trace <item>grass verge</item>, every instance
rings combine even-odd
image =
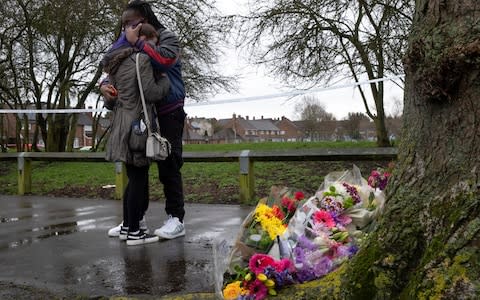
[[[114,199],[114,188],[104,188],[114,184],[114,165],[108,162],[102,163],[54,162],[32,162],[32,194],[41,195]],[[330,172],[343,170],[352,168],[353,163],[359,167],[364,177],[369,175],[371,169],[377,166],[386,166],[389,162],[381,161],[379,162],[256,162],[254,166],[255,178],[255,192],[257,199],[268,195],[272,186],[286,186],[301,190],[308,196],[314,194],[323,181],[324,176]],[[230,163],[185,163],[182,169],[186,202],[195,203],[210,203],[239,204],[239,165],[235,162]],[[324,142],[320,143],[266,143],[215,145],[185,145],[185,151],[233,151],[245,149],[258,150],[313,148],[324,147],[334,148],[347,147],[373,147],[373,143]],[[17,194],[17,180],[16,161],[2,161],[0,165],[0,194]],[[163,188],[158,179],[157,167],[153,163],[150,169],[150,198],[154,201],[164,201]]]

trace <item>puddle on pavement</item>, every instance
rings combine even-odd
[[[70,234],[80,231],[78,229],[77,222],[67,222],[65,223],[55,224],[47,226],[32,228],[34,229],[27,230],[27,232],[33,232],[37,233],[48,232],[48,233],[41,234],[37,236],[29,237],[6,243],[7,244],[0,245],[0,249],[10,248],[11,249],[19,247],[24,245],[28,245],[54,236],[58,236]]]
[[[15,222],[20,220],[21,219],[16,217],[12,218],[0,217],[0,223],[4,223]]]

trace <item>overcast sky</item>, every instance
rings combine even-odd
[[[221,69],[226,70],[227,75],[239,74],[239,93],[220,93],[200,105],[188,100],[185,106],[185,110],[190,117],[221,118],[229,118],[234,114],[259,118],[278,118],[284,116],[293,120],[298,119],[295,109],[295,105],[302,100],[302,96],[290,97],[281,97],[252,101],[247,98],[261,96],[276,95],[292,91],[279,81],[272,77],[262,68],[246,64],[244,59],[233,49],[226,49],[226,55],[220,59]],[[324,106],[328,112],[333,114],[338,119],[344,119],[349,112],[366,112],[357,88],[350,87],[323,92],[307,94],[316,97]],[[403,99],[403,91],[391,82],[385,82],[385,110],[387,114],[391,114],[395,108],[394,99]],[[233,13],[241,11],[245,11],[248,0],[217,0],[218,8],[225,13]],[[225,102],[230,99],[231,104],[213,104],[217,101]],[[354,82],[348,81],[333,84],[336,86]],[[319,86],[314,88],[318,90],[325,87]]]

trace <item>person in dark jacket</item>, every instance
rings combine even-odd
[[[176,35],[161,24],[155,15],[149,3],[142,0],[129,1],[122,17],[124,21],[124,31],[113,47],[118,43],[122,43],[126,40],[134,47],[148,55],[156,72],[164,73],[170,81],[170,91],[164,100],[155,105],[161,133],[171,144],[172,148],[171,154],[166,160],[157,162],[160,182],[161,180],[166,200],[165,208],[168,218],[164,225],[153,232],[158,236],[167,239],[172,239],[185,235],[184,217],[185,213],[182,175],[180,170],[183,165],[182,148],[182,138],[184,123],[186,115],[183,108],[185,95],[185,89],[182,76],[179,41]],[[139,39],[139,31],[143,23],[147,23],[155,27],[159,35],[159,43],[154,47]],[[101,85],[100,89],[106,100],[115,96],[115,88],[108,81],[104,81]],[[119,226],[109,230],[109,234],[118,231]],[[144,206],[146,211],[148,204],[148,196]]]
[[[122,47],[118,47],[109,53],[110,57],[102,62],[103,70],[109,74],[110,82],[115,88],[117,97],[106,101],[105,106],[113,111],[111,130],[107,143],[106,160],[114,162],[121,162],[125,163],[128,178],[128,182],[123,199],[123,222],[119,234],[120,239],[126,240],[127,245],[136,245],[154,242],[158,241],[158,236],[149,234],[146,230],[140,228],[140,221],[143,216],[143,203],[137,198],[144,199],[148,194],[148,170],[150,163],[150,159],[146,157],[145,150],[147,132],[144,120],[145,116],[138,83],[138,76],[142,82],[146,108],[148,115],[153,115],[153,103],[159,103],[164,100],[170,89],[170,82],[166,76],[155,76],[149,57],[127,45]],[[155,29],[151,26],[145,25],[141,34],[144,41],[148,36],[153,43],[158,40]],[[138,58],[139,76],[136,68]]]

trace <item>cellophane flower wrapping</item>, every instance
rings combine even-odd
[[[301,283],[321,278],[350,258],[357,252],[365,236],[374,226],[376,217],[382,211],[384,203],[383,191],[390,173],[379,170],[373,170],[367,182],[362,176],[359,169],[355,165],[351,170],[329,173],[315,194],[306,200],[303,194],[288,188],[272,187],[269,197],[261,199],[253,211],[246,217],[234,242],[227,248],[225,243],[215,247],[221,263],[216,268],[216,288],[220,299],[253,299],[260,300],[276,294],[286,285]]]
[[[351,170],[329,173],[315,195],[308,199],[303,206],[298,208],[295,214],[289,223],[285,237],[293,251],[293,258],[297,273],[297,279],[300,283],[320,278],[333,270],[356,253],[364,236],[371,229],[373,221],[383,208],[384,202],[384,196],[382,191],[371,187],[362,176],[358,167],[354,166]]]

